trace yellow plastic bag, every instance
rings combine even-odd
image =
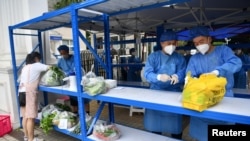
[[[190,71],[187,75],[188,82],[187,83],[184,87],[184,89],[182,93],[182,106],[185,108],[195,110],[201,112],[210,107],[220,102],[223,98],[226,92],[225,87],[227,83],[226,78],[222,77],[218,77],[214,74],[203,74],[198,78],[192,78],[191,75]]]

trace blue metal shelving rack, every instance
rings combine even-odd
[[[78,98],[78,102],[81,103],[85,97],[80,96],[83,94],[82,89],[80,83],[82,75],[81,70],[80,61],[76,60],[80,60],[79,37],[85,43],[88,48],[93,54],[96,59],[100,64],[106,71],[107,78],[112,78],[112,67],[110,55],[110,44],[109,21],[109,17],[127,13],[131,12],[140,11],[140,10],[154,8],[176,3],[184,2],[188,0],[154,0],[148,1],[146,5],[141,5],[143,2],[143,0],[139,0],[132,2],[132,3],[126,0],[87,0],[84,2],[70,5],[70,6],[54,11],[46,13],[38,17],[22,22],[18,24],[9,26],[9,35],[11,51],[13,70],[14,78],[16,94],[17,96],[18,92],[18,73],[23,66],[24,62],[17,65],[16,60],[15,52],[14,35],[25,36],[32,36],[37,37],[37,44],[34,50],[38,49],[41,54],[43,54],[42,32],[50,30],[61,27],[72,27],[74,51],[74,56],[76,69],[77,81],[77,92],[74,92],[62,90],[57,90],[44,87],[39,87],[39,91],[44,91],[45,103],[47,99],[47,92],[52,92],[66,95],[77,96]],[[95,21],[103,23],[105,42],[105,52],[106,62],[103,62],[96,53],[94,47],[91,46],[86,39],[79,30],[79,24],[84,24],[91,21]],[[89,140],[86,135],[91,132],[90,130],[87,132],[82,132],[82,134],[78,136],[73,134],[72,136],[81,140]],[[109,7],[111,4],[115,10],[101,13],[95,11],[103,11],[99,6],[100,5]],[[85,120],[83,104],[79,104],[80,121],[85,121]],[[110,121],[114,122],[113,109],[113,104],[109,102]],[[123,3],[133,5],[120,10],[115,9],[117,7]],[[32,34],[17,33],[21,30],[20,29],[28,30],[32,31]],[[105,103],[102,103],[98,111],[97,110],[96,118],[100,115],[102,109]],[[85,131],[86,127],[85,122],[81,122],[81,131]],[[54,129],[67,134],[69,133],[64,130],[57,129]],[[83,10],[83,8],[90,9],[88,10]],[[18,32],[15,31],[19,28]]]

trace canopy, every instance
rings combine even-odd
[[[241,24],[244,23],[248,23],[250,18],[250,0],[239,0],[235,1],[231,0],[145,0],[89,0],[80,4],[76,5],[75,8],[79,7],[78,16],[79,14],[79,28],[87,30],[103,32],[103,22],[101,21],[103,12],[109,16],[110,32],[120,34],[132,34],[142,32],[150,33],[155,32],[158,26],[164,26],[165,29],[173,29],[179,32],[180,38],[188,39],[187,30],[194,26],[201,25],[207,26],[211,29],[212,35],[219,39],[227,37],[231,37],[241,33],[248,32],[249,30],[249,24]],[[21,27],[27,29],[33,29],[46,30],[62,26],[70,26],[71,22],[71,16],[70,14],[72,7],[66,7],[66,8],[53,12],[45,13],[42,19],[32,19],[38,21],[31,24],[27,24]],[[86,6],[82,6],[87,2]],[[53,16],[58,13],[58,16]]]
[[[245,33],[250,31],[250,24],[248,23],[244,24],[234,25],[233,26],[227,27],[223,27],[216,29],[210,29],[210,34],[213,38],[218,39],[223,39],[232,37],[242,33]],[[179,31],[178,34],[179,40],[190,40],[189,34],[189,30],[181,30],[183,31]]]

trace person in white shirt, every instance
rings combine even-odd
[[[21,72],[20,82],[19,89],[19,95],[20,97],[21,93],[25,94],[26,103],[20,103],[22,119],[22,124],[24,132],[24,141],[36,141],[40,140],[38,138],[34,138],[34,130],[35,118],[36,118],[38,114],[37,109],[38,104],[37,103],[37,90],[41,72],[48,70],[50,66],[40,63],[41,55],[37,52],[33,52],[29,54],[28,54],[26,58],[26,64],[23,68]]]

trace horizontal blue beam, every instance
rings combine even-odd
[[[69,6],[59,9],[58,10],[46,13],[45,13],[42,15],[36,18],[34,18],[30,20],[28,20],[12,26],[9,27],[12,29],[21,28],[25,26],[27,26],[32,23],[36,23],[42,21],[46,21],[46,20],[57,16],[60,15],[71,12],[72,8],[77,9],[83,8],[89,6],[90,6],[101,3],[106,1],[108,0],[90,0],[77,4],[73,4]]]
[[[60,87],[62,88],[58,87],[56,88],[45,86],[40,85],[38,88],[40,91],[44,91],[48,92],[55,93],[63,95],[76,96],[78,96],[78,93],[76,92],[63,89],[63,86]]]

